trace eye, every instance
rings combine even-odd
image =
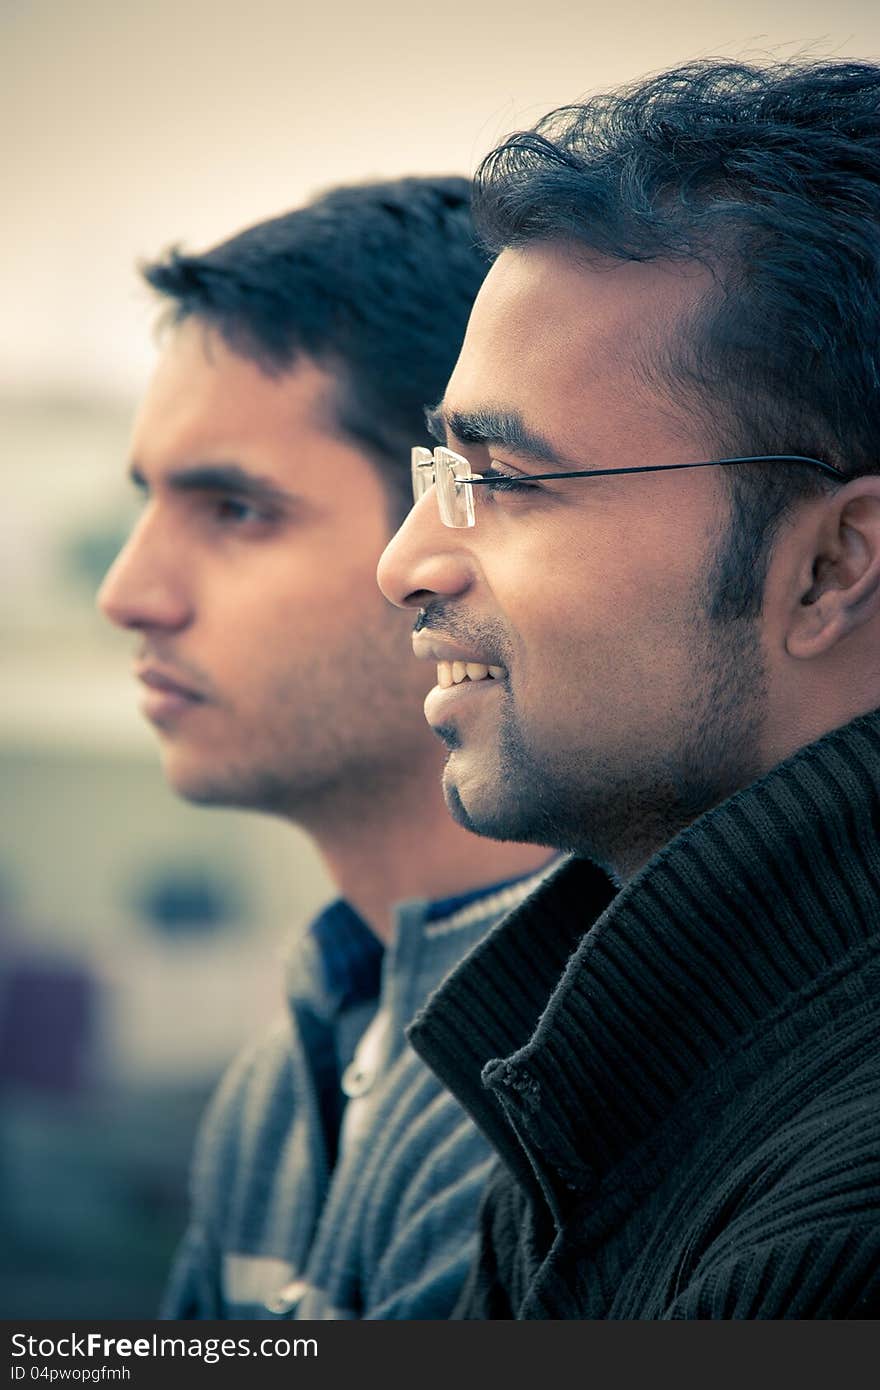
[[[265,509],[259,507],[253,503],[233,496],[221,496],[214,499],[212,503],[212,510],[217,520],[225,524],[240,525],[251,523],[264,523],[271,520]]]
[[[532,492],[541,491],[540,485],[534,482],[529,476],[511,471],[505,465],[499,464],[496,460],[492,460],[490,466],[482,470],[482,477],[489,481],[485,491],[491,495]]]

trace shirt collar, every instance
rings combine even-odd
[[[379,995],[385,950],[383,944],[348,902],[340,898],[327,905],[313,920],[307,932],[317,951],[324,994],[334,1001],[335,1008],[340,1011],[377,999]],[[485,885],[454,896],[420,902],[420,918],[423,923],[438,923],[458,916],[465,909],[475,907],[486,899],[505,894],[535,876],[530,874]]]
[[[378,997],[380,985],[384,948],[380,940],[345,900],[338,899],[324,908],[312,922],[309,931],[317,950],[323,974],[323,988],[326,995],[333,999],[339,1011]]]

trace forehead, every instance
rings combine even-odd
[[[317,442],[338,438],[333,408],[336,383],[332,375],[307,358],[300,358],[289,371],[271,376],[256,363],[231,350],[217,332],[196,318],[189,318],[169,333],[135,419],[132,436],[132,457],[141,460],[196,462],[223,456],[234,457],[286,443],[287,454]]]
[[[651,372],[676,331],[686,331],[687,316],[707,289],[710,274],[694,264],[637,263],[590,257],[568,244],[553,243],[503,251],[492,267],[474,305],[462,352],[446,393],[447,409],[465,411],[492,406],[519,411],[528,425],[553,440],[560,452],[577,458],[587,430],[594,448],[617,447],[621,428],[670,430],[670,400]]]

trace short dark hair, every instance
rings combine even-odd
[[[667,344],[653,374],[700,411],[720,454],[799,453],[827,460],[851,476],[880,469],[880,67],[866,62],[793,62],[763,66],[710,60],[687,64],[616,92],[553,111],[529,131],[515,134],[486,157],[476,175],[475,219],[486,244],[493,252],[542,240],[572,239],[595,253],[628,260],[697,259],[711,267],[715,282],[677,342]],[[768,464],[741,467],[725,474],[733,494],[733,517],[716,578],[712,612],[720,618],[759,613],[771,541],[780,518],[797,499],[825,486],[817,470]]]
[[[257,224],[199,255],[173,248],[162,259],[141,268],[147,282],[170,301],[172,323],[196,315],[218,330],[229,346],[273,375],[291,369],[301,353],[309,356],[338,376],[336,407],[339,429],[366,451],[387,483],[396,517],[411,504],[409,449],[425,435],[424,409],[441,398],[461,345],[471,306],[489,265],[470,222],[470,181],[457,176],[413,177],[334,188],[295,211]]]

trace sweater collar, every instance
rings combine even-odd
[[[619,893],[592,864],[572,859],[482,943],[438,991],[410,1030],[411,1042],[473,1114],[521,1182],[533,1188],[536,1178],[554,1210],[591,1188],[667,1119],[705,1075],[760,1040],[764,1066],[784,1045],[786,1019],[804,1001],[841,977],[867,952],[880,946],[880,711],[826,735],[694,822],[659,852]]]

